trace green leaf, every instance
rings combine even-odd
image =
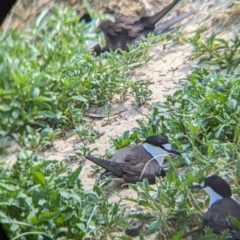
[[[230,99],[228,104],[230,108],[235,109],[236,109],[238,105],[238,101],[235,99]]]
[[[80,166],[70,175],[68,180],[69,184],[73,185],[79,177],[79,175],[82,169],[82,166]]]
[[[86,232],[86,226],[82,223],[77,223],[76,225],[81,231]]]
[[[13,108],[9,105],[1,103],[0,106],[0,111],[5,112],[7,112],[11,110]]]
[[[57,210],[59,211],[49,212],[47,212],[40,214],[39,219],[41,221],[48,221],[53,219],[57,217],[61,214],[61,211]]]
[[[60,195],[57,189],[51,196],[51,201],[54,207],[56,207],[56,208],[60,206],[60,199],[61,201]]]
[[[10,191],[16,191],[17,189],[15,186],[7,184],[0,182],[0,189],[2,187],[4,189]]]
[[[182,230],[180,231],[175,235],[170,239],[172,240],[181,240],[184,234],[184,231]]]
[[[232,225],[235,227],[240,231],[240,222],[235,218],[231,216],[230,215],[230,220]]]
[[[4,212],[0,211],[0,217],[1,221],[3,219],[8,219],[8,217]]]
[[[59,194],[64,198],[69,199],[70,196],[69,193],[62,191],[60,191]]]
[[[46,184],[46,182],[43,174],[39,173],[41,172],[32,171],[31,173],[33,177],[33,181],[36,183],[41,184],[43,186],[47,185]]]
[[[213,234],[209,234],[211,235],[207,235],[200,238],[199,240],[218,240],[219,239],[217,235]]]
[[[32,94],[34,98],[38,97],[40,93],[40,89],[37,87],[35,89],[34,87]]]
[[[42,96],[36,96],[38,97],[34,97],[34,101],[39,102],[52,102],[53,100],[54,99]]]
[[[75,100],[79,100],[78,101],[87,103],[88,101],[85,97],[78,95],[80,96],[74,96],[69,99]]]
[[[148,232],[151,234],[157,231],[159,231],[161,226],[162,222],[161,218],[160,218],[156,220],[151,223],[148,229]]]
[[[115,216],[117,215],[119,209],[119,205],[118,204],[114,204],[112,211],[112,215]]]

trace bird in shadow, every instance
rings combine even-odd
[[[240,239],[240,232],[233,225],[231,221],[230,216],[234,217],[236,220],[240,221],[240,205],[232,195],[231,189],[228,183],[221,177],[216,175],[213,175],[206,178],[202,184],[196,184],[189,187],[194,188],[203,189],[210,197],[210,202],[208,211],[204,215],[202,226],[202,231],[207,227],[211,228],[215,234],[219,235],[225,230],[229,230],[231,237],[227,239]]]
[[[10,239],[3,228],[1,224],[0,225],[0,239],[3,240],[10,240]]]
[[[16,0],[1,0],[0,3],[0,26],[1,26],[7,16],[10,12],[12,8],[15,4],[18,1]]]
[[[122,16],[116,17],[114,22],[109,20],[103,21],[98,25],[99,30],[101,30],[104,34],[105,39],[106,43],[105,47],[101,48],[99,44],[94,45],[92,48],[97,55],[103,52],[113,50],[121,49],[127,51],[128,49],[128,45],[133,44],[141,39],[145,37],[151,32],[157,34],[162,33],[178,22],[182,20],[192,14],[193,12],[181,15],[173,19],[162,24],[157,25],[158,22],[168,15],[171,11],[181,0],[175,0],[163,9],[152,16],[138,17],[130,17]],[[90,22],[92,20],[89,14],[87,13],[80,18],[80,21]]]
[[[106,177],[119,178],[123,179],[125,183],[134,183],[139,182],[146,178],[150,184],[155,184],[155,177],[163,177],[166,175],[166,171],[162,167],[164,159],[167,155],[173,154],[180,155],[178,151],[174,150],[171,145],[166,138],[158,135],[154,135],[148,137],[143,143],[136,145],[122,148],[115,153],[110,160],[110,161],[98,158],[91,155],[84,157],[107,170],[101,175],[99,179]]]

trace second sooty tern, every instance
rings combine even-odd
[[[134,43],[142,38],[146,37],[150,32],[158,33],[162,33],[178,22],[182,20],[193,13],[183,14],[163,24],[158,24],[160,20],[167,16],[181,0],[175,0],[158,12],[152,16],[138,17],[134,17],[120,16],[116,17],[114,22],[107,20],[103,21],[98,25],[98,29],[104,33],[104,37],[106,42],[106,47],[101,48],[99,44],[94,45],[93,49],[96,53],[98,55],[103,52],[107,51],[120,49],[124,50],[128,50],[128,45]],[[88,13],[85,13],[80,19],[80,21],[91,22],[92,19]]]
[[[225,230],[229,230],[232,236],[232,239],[240,239],[240,232],[233,226],[229,217],[231,216],[240,221],[240,205],[232,196],[231,188],[227,182],[221,177],[216,175],[208,176],[203,183],[191,186],[190,188],[199,188],[204,190],[210,197],[210,202],[208,211],[205,213],[203,221],[202,228],[208,227],[212,229],[215,234],[221,234]]]
[[[117,151],[112,157],[110,161],[98,158],[90,155],[86,156],[87,159],[102,167],[107,170],[100,176],[109,176],[117,178],[123,178],[126,183],[135,183],[141,181],[146,177],[151,185],[155,183],[155,177],[165,176],[166,174],[162,167],[164,160],[165,156],[172,154],[181,155],[178,151],[174,150],[171,145],[166,138],[162,137],[158,135],[154,135],[148,137],[143,143],[129,147],[125,147]]]

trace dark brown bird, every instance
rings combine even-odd
[[[90,155],[86,156],[87,159],[106,169],[106,171],[100,176],[108,176],[120,178],[124,179],[126,183],[135,183],[141,181],[146,177],[151,185],[155,183],[155,177],[165,176],[166,172],[163,170],[162,165],[165,157],[171,153],[175,154],[180,155],[180,153],[172,148],[171,145],[166,138],[164,138],[158,135],[154,135],[149,137],[141,144],[123,148],[117,151],[110,160],[110,161],[94,157]]]
[[[190,188],[200,188],[204,190],[210,197],[209,210],[205,213],[202,226],[203,229],[207,227],[211,228],[215,234],[221,234],[225,230],[229,230],[232,236],[232,239],[240,239],[240,232],[233,226],[229,217],[231,216],[235,218],[240,222],[240,205],[232,196],[231,188],[227,182],[222,178],[216,175],[211,176],[206,178],[204,182],[200,185],[194,185]]]
[[[0,3],[0,25],[2,24],[10,11],[13,6],[16,2],[18,0],[1,0]]]
[[[98,55],[102,52],[113,50],[113,51],[117,49],[128,50],[128,44],[132,44],[138,39],[147,36],[147,34],[154,31],[156,24],[172,10],[181,0],[175,0],[162,10],[150,17],[149,16],[143,17],[128,17],[124,16],[116,17],[115,22],[109,21],[104,21],[100,23],[98,27],[104,34],[106,42],[106,46],[102,48],[97,43],[93,48],[97,55]],[[89,14],[84,14],[80,19],[80,21],[84,20],[87,22],[91,21],[91,18]],[[170,26],[166,27],[168,28],[175,24],[176,22]]]
[[[10,240],[10,239],[1,225],[0,223],[0,239],[3,240]]]

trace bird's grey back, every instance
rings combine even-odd
[[[117,151],[114,155],[110,160],[110,161],[119,163],[123,163],[130,160],[129,159],[135,158],[140,160],[138,161],[142,161],[144,158],[144,162],[146,162],[152,158],[152,157],[145,149],[142,144],[138,144],[138,145],[131,146],[123,148]]]

